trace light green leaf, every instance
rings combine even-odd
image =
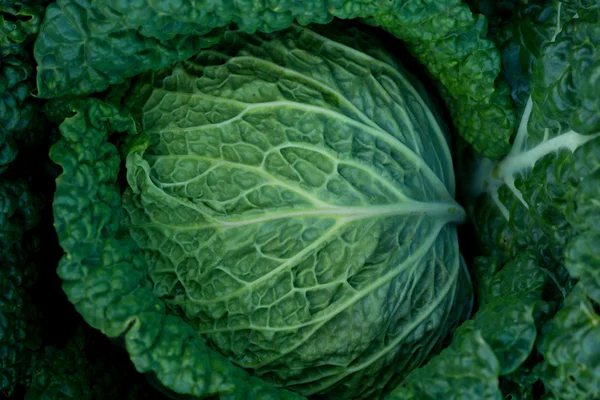
[[[121,337],[137,370],[142,373],[152,373],[166,386],[175,392],[200,397],[220,395],[224,398],[272,399],[297,399],[299,396],[270,387],[229,363],[224,357],[207,348],[202,339],[181,319],[166,315],[164,305],[152,295],[146,277],[146,265],[137,248],[130,238],[122,238],[119,233],[120,195],[116,182],[120,161],[116,147],[108,142],[108,135],[114,131],[135,134],[135,124],[131,117],[96,99],[87,99],[61,104],[74,114],[61,124],[62,139],[51,148],[51,158],[63,168],[63,174],[58,178],[54,204],[54,216],[59,240],[66,253],[59,266],[58,272],[63,281],[63,288],[69,299],[89,324],[113,338]]]
[[[273,385],[287,387],[306,395],[369,396],[381,392],[390,379],[403,376],[420,363],[463,313],[452,313],[455,303],[464,304],[469,293],[457,285],[462,274],[455,225],[464,219],[463,211],[453,199],[454,181],[447,139],[428,100],[396,62],[369,47],[371,55],[337,42],[334,30],[326,36],[295,25],[291,29],[268,35],[227,32],[220,44],[186,62],[144,76],[131,86],[132,98],[124,101],[136,110],[148,146],[136,144],[127,159],[128,190],[123,198],[124,224],[144,254],[156,296],[228,358]],[[347,29],[344,35],[357,45],[370,44],[358,31]]]
[[[135,2],[109,0],[90,2],[83,0],[60,0],[49,6],[35,46],[35,57],[38,63],[37,82],[40,96],[46,98],[69,94],[82,95],[105,90],[110,84],[119,83],[144,71],[157,69],[188,58],[219,41],[225,27],[232,25],[247,33],[276,31],[287,28],[295,21],[302,25],[330,23],[334,17],[342,19],[364,18],[390,32],[405,42],[434,78],[439,81],[460,134],[480,152],[491,158],[499,158],[508,151],[515,120],[507,86],[497,78],[500,71],[500,57],[492,42],[486,39],[487,27],[484,17],[474,15],[460,0],[396,0],[392,1],[364,0],[326,0],[257,2],[248,0],[208,2],[181,1],[177,2],[148,0]]]

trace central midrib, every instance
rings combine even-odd
[[[318,217],[324,217],[341,218],[345,220],[350,221],[367,218],[373,218],[390,216],[407,215],[448,216],[449,221],[463,222],[464,213],[457,204],[449,203],[438,203],[404,202],[406,203],[368,207],[336,207],[285,212],[280,213],[268,214],[255,218],[246,219],[238,221],[228,221],[220,220],[219,224],[226,227],[233,226],[244,226],[248,224],[267,222],[272,220],[289,218]]]
[[[239,216],[226,217],[206,216],[208,221],[192,224],[183,225],[181,224],[171,225],[163,223],[143,224],[133,224],[134,227],[164,226],[177,231],[225,228],[230,229],[285,219],[318,217],[325,218],[329,217],[346,222],[370,218],[377,218],[397,216],[423,216],[436,217],[444,220],[448,223],[463,223],[467,217],[464,211],[457,203],[430,203],[412,201],[395,204],[365,207],[331,207],[283,211],[266,213],[262,215],[239,218]],[[196,210],[203,214],[200,210]]]

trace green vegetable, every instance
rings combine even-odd
[[[48,160],[49,134],[53,129],[41,112],[39,103],[31,94],[35,87],[35,65],[32,54],[32,48],[45,8],[41,2],[19,1],[0,1],[0,351],[0,390],[5,398],[48,399],[129,398],[157,398],[157,394],[129,364],[102,335],[85,326],[61,293],[55,271],[60,251],[57,245],[50,215],[54,186]],[[124,365],[119,371],[115,365]],[[77,325],[77,333],[71,334]]]
[[[469,207],[483,254],[493,257],[476,260],[474,286],[480,295],[480,308],[473,321],[475,326],[492,304],[488,299],[497,284],[511,284],[510,289],[502,289],[504,301],[514,295],[521,299],[526,293],[536,300],[532,316],[537,328],[533,340],[512,343],[519,348],[509,350],[511,357],[521,352],[530,356],[517,371],[495,372],[500,381],[496,393],[488,398],[539,398],[541,384],[547,396],[562,399],[597,398],[599,377],[596,359],[600,351],[593,343],[598,317],[598,258],[594,250],[599,242],[598,207],[598,172],[600,165],[600,122],[597,117],[600,106],[600,89],[596,75],[600,67],[600,59],[597,49],[600,43],[599,7],[567,1],[548,3],[543,6],[522,6],[516,13],[517,17],[503,27],[505,32],[497,38],[505,50],[505,69],[516,105],[522,112],[511,150],[504,159],[497,161],[481,158],[465,172],[471,176],[468,195],[471,200]],[[454,358],[450,351],[461,344],[461,334],[468,321],[457,332],[450,349],[407,378],[406,383],[417,398],[437,398],[430,391],[449,380],[454,382],[461,368],[444,366]],[[481,351],[492,348],[501,367],[505,361],[505,348],[494,349],[494,339],[482,333]],[[502,316],[515,312],[514,306],[507,304],[496,311],[492,321],[502,321]],[[489,384],[489,368],[474,376],[479,385]],[[515,272],[514,265],[525,252],[530,255],[528,263]],[[467,358],[469,363],[482,363],[489,355],[480,355],[474,360]],[[505,336],[513,341],[521,336],[511,332]],[[535,48],[529,42],[535,39],[542,48]],[[473,349],[462,352],[466,356],[475,353]],[[529,91],[528,99],[523,100],[524,90]],[[471,398],[481,398],[480,393],[474,393]]]
[[[283,386],[306,395],[334,393],[341,397],[373,395],[418,364],[461,316],[452,306],[468,304],[468,292],[457,287],[464,270],[460,263],[455,224],[464,220],[462,209],[453,199],[454,181],[447,139],[425,94],[385,52],[370,47],[371,56],[305,28],[296,26],[277,34],[251,36],[233,31],[225,32],[219,45],[173,67],[144,75],[133,83],[125,100],[135,117],[119,114],[114,107],[97,101],[70,104],[77,114],[60,125],[64,140],[53,147],[52,157],[66,171],[58,180],[54,208],[59,238],[68,255],[59,270],[69,297],[89,323],[113,336],[125,334],[128,340],[147,343],[143,349],[130,350],[140,369],[152,370],[166,387],[199,396],[246,389],[243,376],[200,385],[195,375],[208,373],[200,363],[222,363],[227,370],[234,368],[201,344],[203,339],[235,363],[276,386]],[[117,178],[118,150],[102,140],[110,130],[135,133],[134,118],[142,133],[130,143],[126,162],[129,188],[122,197],[123,219],[118,226],[118,191],[109,185]],[[167,328],[183,332],[196,351],[183,366],[162,361],[162,347],[181,347],[177,338],[160,339]],[[125,295],[137,285],[135,308],[123,304]],[[91,250],[105,261],[94,268],[85,260]],[[79,143],[100,151],[86,162]],[[125,229],[137,245],[112,239]],[[373,43],[356,31],[352,41],[366,47]],[[173,367],[191,378],[170,382]],[[110,320],[105,303],[119,311],[119,322]],[[141,249],[144,259],[128,256],[134,246]],[[91,289],[106,281],[114,282],[99,292]],[[124,285],[123,273],[129,277],[121,295],[114,285]],[[353,336],[341,341],[339,334],[352,329]],[[369,105],[380,104],[376,114]]]
[[[223,1],[0,0],[0,389],[7,397],[29,399],[304,399],[600,399],[600,283],[598,247],[600,240],[600,2],[587,0],[397,0]]]
[[[228,0],[213,2],[135,2],[103,1],[90,3],[84,0],[61,0],[48,6],[42,28],[35,47],[35,57],[38,64],[37,82],[40,96],[45,98],[71,94],[82,95],[104,90],[111,84],[119,83],[146,70],[165,67],[175,61],[189,58],[200,50],[216,43],[225,27],[232,23],[244,32],[272,32],[286,28],[295,20],[302,25],[330,22],[334,17],[342,19],[366,18],[402,39],[442,84],[455,121],[464,138],[489,157],[498,158],[507,153],[514,120],[506,86],[497,82],[500,65],[499,53],[485,37],[486,29],[485,19],[475,16],[458,0],[384,1],[329,0],[283,1],[263,4],[247,0],[237,1]]]
[[[44,9],[38,5],[31,5],[17,1],[0,1],[0,175],[17,156],[18,148],[26,143],[36,129],[35,115],[37,111],[34,103],[30,101],[30,93],[34,87],[34,83],[31,78],[34,71],[34,65],[30,56],[25,47],[38,31]]]

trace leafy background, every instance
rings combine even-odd
[[[574,399],[596,398],[600,392],[595,344],[600,339],[598,308],[600,297],[596,272],[588,267],[599,263],[594,244],[598,242],[596,210],[598,145],[584,147],[574,155],[564,152],[544,158],[530,174],[517,180],[516,185],[527,199],[543,199],[540,207],[527,209],[504,187],[498,196],[515,217],[505,224],[486,200],[472,207],[474,225],[463,227],[463,249],[469,249],[476,238],[479,250],[466,253],[476,282],[480,314],[457,330],[452,344],[423,368],[415,371],[405,386],[393,392],[390,398],[466,398],[494,398],[535,399],[543,396]],[[54,229],[50,203],[60,169],[48,159],[48,148],[59,137],[54,110],[40,111],[45,102],[29,95],[36,85],[33,68],[33,44],[47,1],[0,1],[0,243],[1,249],[0,298],[0,389],[11,398],[157,398],[162,396],[142,374],[136,373],[118,339],[115,344],[83,322],[63,293],[55,270],[62,254]],[[529,132],[532,142],[543,140],[543,126],[559,118],[561,127],[553,136],[572,126],[586,133],[598,132],[598,123],[588,112],[598,111],[595,81],[578,82],[577,76],[585,76],[598,61],[598,10],[593,1],[471,1],[472,10],[488,16],[489,37],[495,41],[502,54],[502,73],[516,110],[524,110],[531,90],[534,100],[544,100],[544,94],[551,91],[559,101],[543,108],[534,106]],[[536,60],[555,57],[569,61],[555,81],[539,79],[547,71],[535,66]],[[441,94],[450,104],[448,113],[456,117],[464,108],[449,101],[449,94],[442,89]],[[467,139],[475,139],[465,120],[456,124]],[[499,156],[507,150],[507,136],[499,137],[499,153],[488,156]],[[512,132],[511,118],[499,115],[499,125]],[[443,371],[467,371],[449,380]],[[206,41],[195,45],[210,45],[212,36],[205,34]],[[564,33],[556,34],[556,25],[564,26]],[[386,21],[367,19],[374,26]],[[563,7],[557,21],[556,6]],[[484,152],[483,143],[472,143]],[[578,20],[573,22],[574,10],[578,10]],[[573,47],[587,50],[582,52],[570,51]],[[189,52],[198,48],[181,46]],[[511,322],[498,318],[501,313]]]

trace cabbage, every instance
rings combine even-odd
[[[481,0],[269,0],[100,0],[0,0],[0,315],[0,390],[8,396],[36,399],[74,398],[153,399],[164,396],[180,399],[352,399],[415,400],[588,399],[600,397],[600,283],[598,271],[600,148],[600,7],[597,2],[576,0],[497,1]]]
[[[133,239],[147,267],[142,278],[150,281],[141,287],[194,332],[194,342],[204,342],[224,357],[275,387],[284,387],[305,395],[335,395],[339,398],[367,397],[381,392],[391,380],[399,380],[419,364],[469,310],[470,296],[468,277],[459,254],[456,227],[466,216],[453,197],[455,183],[446,130],[424,90],[381,46],[368,48],[374,42],[356,30],[346,31],[346,39],[295,25],[276,34],[249,35],[233,30],[224,34],[219,45],[198,53],[193,59],[136,78],[121,100],[132,112],[141,132],[126,146],[128,187],[123,195],[121,228]],[[138,319],[136,331],[150,329],[135,309],[124,319]],[[68,159],[55,148],[53,159],[67,169]],[[80,126],[79,114],[62,128]],[[61,277],[69,279],[66,267],[61,269]],[[54,205],[69,203],[58,197]],[[62,208],[55,208],[55,215],[63,215]]]

